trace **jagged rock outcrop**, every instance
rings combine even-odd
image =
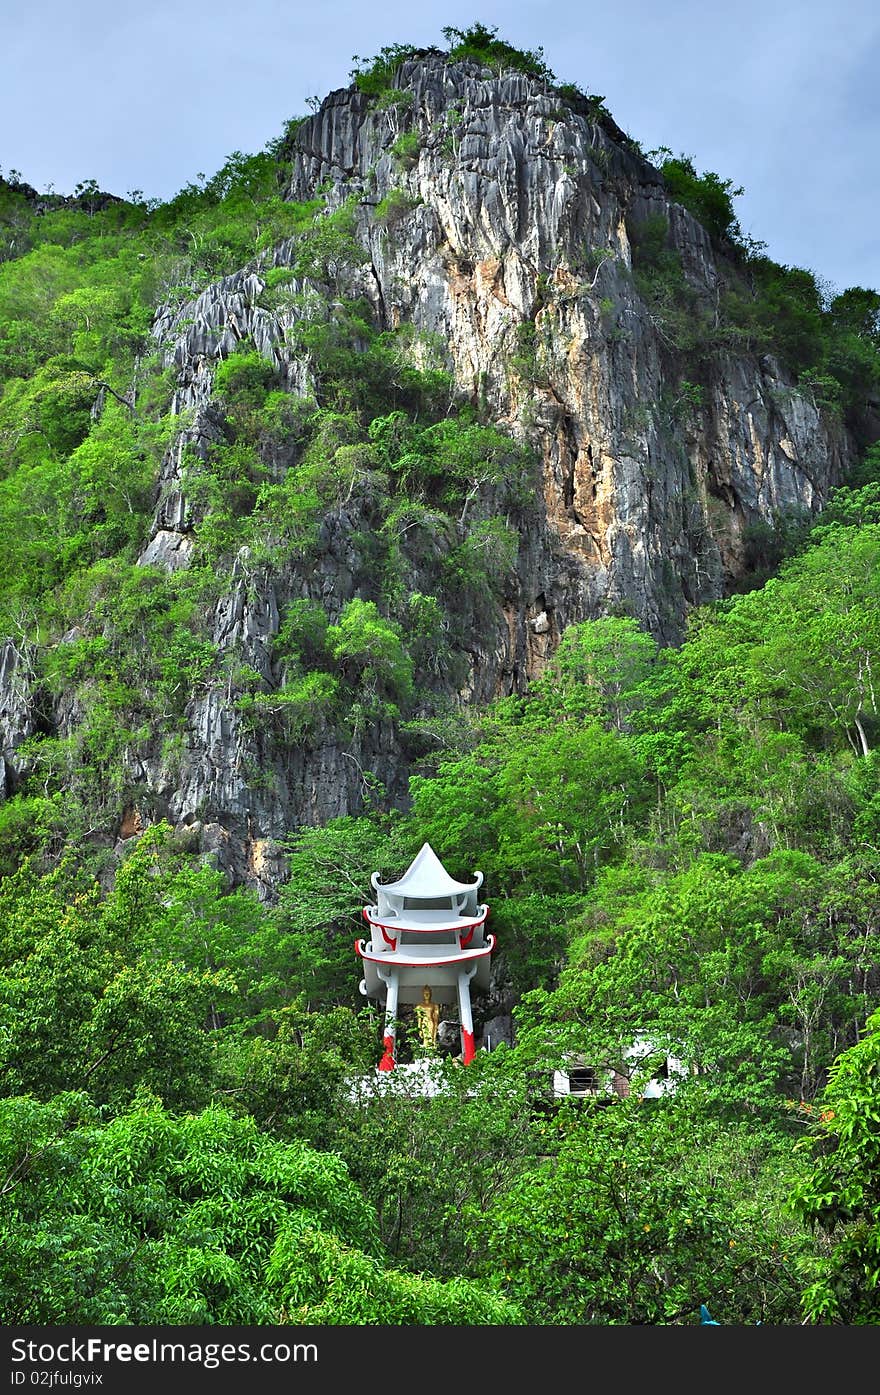
[[[688,282],[711,299],[722,281],[709,236],[692,215],[669,199],[657,170],[594,121],[567,108],[546,85],[517,72],[496,76],[470,62],[451,63],[435,52],[402,63],[394,83],[405,101],[381,107],[354,87],[333,92],[294,136],[289,196],[304,200],[329,187],[331,206],[356,195],[360,237],[370,256],[358,287],[373,303],[378,323],[393,328],[407,321],[446,346],[459,386],[488,405],[493,418],[535,444],[544,459],[544,544],[524,591],[543,596],[553,640],[566,625],[610,605],[625,606],[666,643],[679,639],[687,608],[717,596],[744,568],[744,535],[752,524],[819,507],[851,457],[846,432],[804,395],[774,360],[719,353],[708,363],[699,411],[682,402],[662,326],[641,301],[632,278],[631,230],[662,214]],[[178,406],[202,406],[209,398],[211,364],[246,336],[284,369],[291,391],[308,389],[308,366],[285,359],[285,320],[254,305],[264,283],[253,269],[225,279],[176,312],[161,314],[155,328],[179,370]],[[532,327],[538,346],[537,382],[511,371],[522,326]],[[403,130],[416,132],[422,145],[410,169],[391,150]],[[374,213],[390,196],[398,202],[378,221]]]
[[[32,677],[33,651],[31,645],[8,639],[0,645],[0,801],[8,797],[14,790],[17,779],[26,767],[18,753],[21,746],[35,731],[35,722],[32,697]]]
[[[353,87],[333,92],[290,140],[288,197],[304,201],[325,190],[330,210],[352,198],[365,263],[346,272],[345,293],[367,297],[380,328],[412,324],[427,344],[441,346],[457,386],[493,421],[533,447],[541,462],[541,492],[517,518],[520,550],[501,603],[489,614],[462,617],[462,667],[431,679],[452,701],[480,701],[519,689],[544,667],[566,625],[616,608],[636,616],[663,644],[679,641],[689,608],[722,595],[744,572],[749,531],[795,511],[817,511],[853,457],[848,435],[774,360],[716,348],[693,365],[639,291],[632,264],[640,229],[662,217],[687,286],[704,306],[718,303],[726,271],[704,227],[670,199],[660,175],[605,116],[567,104],[546,84],[513,71],[500,75],[430,50],[401,64],[390,101],[378,102]],[[305,744],[247,725],[230,689],[193,693],[179,747],[170,755],[159,739],[131,759],[130,782],[144,797],[125,827],[162,815],[187,828],[240,880],[250,880],[270,895],[281,873],[279,841],[290,828],[361,809],[369,781],[379,781],[393,800],[405,796],[408,756],[390,719],[347,735],[318,729]],[[187,421],[164,461],[151,537],[139,561],[171,571],[190,565],[195,520],[185,490],[185,465],[222,439],[223,417],[212,399],[215,366],[246,339],[274,364],[284,388],[302,397],[315,395],[311,365],[289,338],[299,310],[267,308],[261,300],[269,267],[294,266],[294,245],[285,243],[188,301],[161,308],[153,331],[178,379],[174,405]],[[369,500],[356,492],[324,518],[317,554],[272,574],[240,554],[210,621],[215,644],[255,671],[269,690],[278,681],[269,652],[283,606],[297,597],[317,601],[334,621],[347,600],[369,594],[369,567],[356,540],[370,530]],[[30,721],[7,645],[0,674],[0,734],[6,771]],[[75,714],[58,713],[62,735]]]
[[[340,200],[356,190],[370,263],[363,285],[381,322],[393,326],[408,321],[447,344],[458,383],[489,404],[493,417],[535,444],[544,461],[543,555],[523,589],[541,595],[553,638],[569,623],[616,604],[636,615],[665,643],[679,640],[688,607],[717,597],[744,568],[744,539],[752,524],[819,507],[852,455],[845,431],[801,392],[776,361],[719,353],[702,366],[706,380],[699,412],[684,412],[664,328],[641,301],[632,277],[631,230],[662,214],[688,283],[710,299],[720,291],[721,273],[706,230],[671,200],[657,171],[595,121],[566,108],[546,85],[516,72],[498,77],[476,65],[429,52],[402,64],[394,81],[406,102],[381,109],[353,89],[335,91],[296,133],[290,194],[302,199],[328,181]],[[522,326],[531,326],[538,349],[534,382],[510,372]],[[413,167],[405,170],[390,148],[402,129],[417,131],[421,145]],[[395,188],[406,196],[391,227],[372,214]]]

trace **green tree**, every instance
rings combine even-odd
[[[501,1276],[479,1264],[480,1246],[474,1247],[469,1232],[471,1215],[484,1213],[503,1188],[534,1162],[543,1145],[540,1129],[536,1127],[531,1084],[505,1048],[481,1053],[465,1070],[457,1060],[439,1057],[432,1062],[433,1095],[426,1095],[404,1077],[393,1077],[390,1088],[375,1089],[375,1070],[350,1073],[348,1098],[324,1125],[324,1144],[345,1159],[352,1176],[376,1210],[382,1241],[395,1266],[449,1280],[458,1275],[496,1280]],[[400,1036],[414,1025],[410,1018]]]
[[[368,705],[404,700],[410,696],[413,684],[412,663],[403,644],[399,625],[380,614],[375,602],[354,598],[344,606],[338,621],[327,628],[326,641],[329,652],[339,665],[344,679],[363,694]]]
[[[104,1124],[81,1094],[67,1094],[40,1105],[28,1097],[0,1100],[0,1227],[4,1254],[0,1269],[0,1315],[6,1324],[256,1325],[278,1323],[461,1323],[463,1300],[473,1322],[517,1322],[516,1309],[490,1290],[458,1280],[447,1285],[390,1270],[382,1262],[373,1215],[338,1158],[295,1141],[280,1142],[260,1133],[253,1121],[216,1107],[178,1118],[146,1095],[128,1111]]]
[[[682,155],[678,157],[666,156],[660,166],[664,181],[672,196],[699,219],[714,238],[736,239],[741,232],[732,201],[745,191],[740,187],[734,187],[733,181],[721,178],[716,172],[708,171],[701,175],[697,174],[692,158]]]
[[[102,903],[96,886],[67,880],[63,869],[40,879],[27,867],[0,883],[3,950],[0,1076],[6,1094],[30,1093],[42,1099],[69,1088],[87,1090],[100,1102],[125,1103],[143,1083],[176,1106],[206,1103],[210,1092],[209,1038],[204,1025],[235,993],[235,980],[224,970],[182,965],[167,955],[154,955],[145,946],[151,927],[140,922],[133,928],[122,913],[123,889]]]
[[[756,1196],[751,1168],[757,1151],[745,1131],[721,1136],[675,1102],[618,1100],[580,1110],[564,1105],[549,1126],[544,1159],[504,1190],[483,1216],[471,1213],[472,1240],[489,1272],[504,1272],[506,1290],[536,1325],[687,1325],[697,1323],[702,1301],[732,1324],[796,1321],[798,1289],[795,1264],[805,1241],[788,1226],[778,1197]]]
[[[398,815],[347,817],[330,820],[321,827],[300,826],[286,841],[288,876],[279,890],[278,907],[271,915],[275,936],[296,992],[306,992],[308,1006],[315,1010],[339,1004],[363,1003],[356,989],[359,977],[353,946],[355,938],[363,934],[362,908],[372,899],[370,876],[376,870],[385,882],[402,875],[417,850],[410,833]]]
[[[792,1189],[791,1200],[795,1212],[807,1222],[824,1242],[805,1270],[809,1278],[802,1295],[804,1320],[814,1324],[875,1324],[880,1318],[880,1012],[868,1016],[862,1038],[837,1058],[831,1069],[828,1084],[815,1109],[815,1127],[812,1137],[801,1146],[810,1148],[811,1160],[807,1174]]]
[[[577,696],[585,705],[583,710],[620,732],[628,731],[633,710],[642,705],[641,685],[646,683],[658,653],[656,642],[631,618],[608,617],[570,626],[564,632],[554,658],[557,680],[577,691]]]
[[[536,50],[519,50],[505,40],[497,37],[497,27],[477,22],[462,30],[449,25],[441,31],[448,44],[448,55],[450,59],[474,59],[501,71],[511,68],[542,80],[552,82],[555,76],[544,60],[543,47]]]

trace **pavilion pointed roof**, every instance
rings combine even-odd
[[[449,896],[475,890],[482,882],[482,873],[476,873],[473,881],[466,883],[455,880],[449,875],[430,845],[425,842],[405,873],[398,881],[381,885],[382,892],[417,898],[433,898]],[[373,885],[379,889],[378,874],[373,874]]]

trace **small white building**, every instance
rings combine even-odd
[[[655,1064],[651,1075],[641,1086],[641,1098],[657,1098],[675,1091],[678,1081],[687,1076],[688,1072],[680,1058],[664,1053],[659,1062]],[[637,1074],[642,1061],[657,1055],[657,1048],[647,1039],[637,1038],[624,1053],[627,1075]]]
[[[572,1098],[609,1100],[615,1097],[624,1098],[632,1094],[635,1080],[635,1088],[642,1099],[657,1098],[675,1091],[678,1081],[688,1074],[687,1068],[679,1058],[666,1054],[657,1059],[657,1049],[648,1039],[639,1037],[624,1050],[620,1068],[598,1068],[579,1058],[568,1061],[553,1072],[552,1094],[555,1099]],[[640,1066],[648,1057],[652,1058],[652,1075],[644,1079]]]

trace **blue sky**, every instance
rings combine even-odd
[[[812,270],[835,291],[853,284],[880,288],[878,161],[880,137],[880,6],[865,0],[743,0],[734,5],[692,0],[629,0],[627,5],[487,0],[387,4],[372,8],[342,0],[304,4],[297,0],[153,0],[136,6],[127,0],[0,0],[6,53],[0,96],[0,167],[19,170],[36,188],[70,192],[80,179],[93,178],[112,193],[140,189],[148,197],[168,198],[200,172],[211,175],[234,149],[254,153],[280,132],[287,118],[307,113],[307,101],[348,83],[353,54],[371,55],[390,42],[443,46],[442,28],[482,21],[519,48],[541,48],[556,76],[603,96],[616,121],[646,149],[667,146],[746,189],[735,205],[743,228],[778,261]]]

